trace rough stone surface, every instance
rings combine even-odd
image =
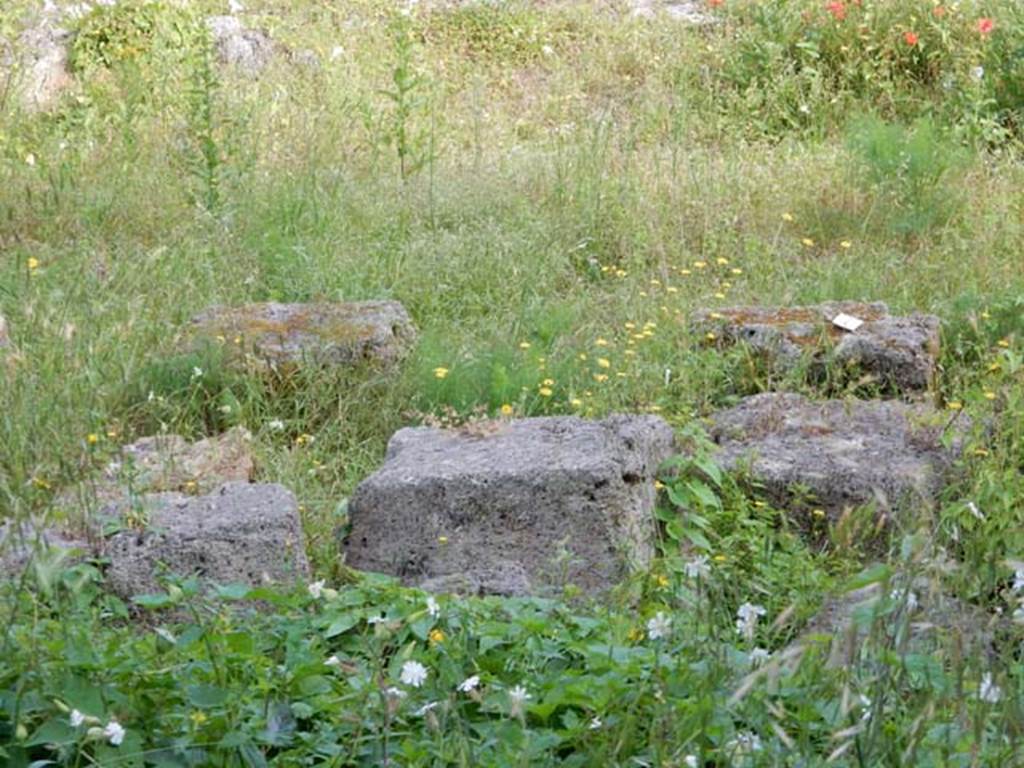
[[[47,526],[41,522],[26,522],[5,521],[0,524],[0,577],[19,578],[21,573],[36,553],[51,550],[60,550],[80,556],[89,556],[95,548],[89,541],[57,527]]]
[[[674,452],[674,432],[663,420],[649,416],[614,416],[602,421],[587,421],[574,417],[549,417],[496,422],[459,429],[411,428],[400,430],[391,438],[383,467],[358,486],[348,506],[351,526],[346,543],[347,563],[354,568],[397,575],[404,583],[442,591],[502,594],[538,594],[571,583],[592,594],[614,586],[633,566],[647,563],[653,548],[654,478],[659,465]]]
[[[240,19],[232,15],[211,16],[205,20],[211,35],[219,59],[223,64],[234,67],[248,75],[258,75],[267,65],[275,53],[275,44],[265,32],[245,27]]]
[[[209,495],[197,497],[172,494],[149,496],[148,522],[144,530],[123,530],[105,542],[104,553],[109,560],[107,572],[108,583],[115,592],[125,597],[159,591],[159,576],[165,572],[186,576],[196,575],[215,583],[247,583],[252,585],[308,579],[310,572],[296,500],[290,491],[279,485],[266,484],[227,483]]]
[[[930,503],[943,487],[953,463],[961,451],[966,420],[921,403],[911,404],[895,401],[813,401],[794,393],[765,393],[744,399],[738,406],[713,415],[711,435],[718,447],[718,461],[727,469],[747,468],[753,480],[781,507],[793,506],[796,487],[811,492],[810,504],[824,509],[833,520],[847,508],[876,501],[880,512]],[[940,440],[947,425],[954,435],[948,449]]]
[[[70,33],[61,25],[59,12],[54,8],[43,11],[18,37],[15,47],[4,55],[8,75],[14,78],[14,91],[22,108],[29,112],[45,111],[55,106],[61,95],[74,81],[68,67],[68,48]]]
[[[854,366],[864,373],[875,376],[883,385],[905,391],[929,389],[934,378],[939,350],[939,319],[930,315],[893,316],[884,303],[832,302],[813,306],[786,308],[740,307],[697,312],[693,319],[694,326],[701,333],[713,332],[719,340],[728,343],[742,342],[768,356],[782,368],[789,368],[804,360],[843,366]],[[831,322],[841,312],[865,321],[863,325],[853,332],[840,329]]]
[[[408,314],[402,305],[393,301],[367,301],[363,302],[294,304],[264,303],[231,308],[214,307],[193,319],[193,338],[219,342],[228,350],[240,350],[252,361],[273,366],[309,363],[346,366],[368,361],[391,363],[400,358],[412,344],[416,334]]]
[[[123,502],[133,495],[169,492],[208,493],[226,482],[249,482],[255,472],[251,433],[243,427],[236,427],[220,435],[190,443],[179,435],[169,434],[144,437],[121,448],[121,458],[108,464],[100,475],[85,480],[61,495],[57,505],[79,518],[82,512],[96,511],[106,505]]]
[[[816,636],[831,636],[828,666],[838,669],[852,664],[858,659],[863,646],[873,632],[879,641],[890,643],[918,652],[927,652],[927,645],[943,637],[955,637],[963,648],[976,651],[988,648],[994,639],[995,619],[979,608],[937,590],[925,579],[916,579],[908,593],[906,587],[891,588],[887,596],[878,583],[829,597],[809,623],[800,642],[806,642]],[[904,636],[897,635],[905,628]]]
[[[671,19],[697,26],[703,26],[717,23],[718,19],[707,11],[708,5],[704,2],[661,0],[633,0],[631,13],[634,17],[645,18],[655,18],[661,13]]]

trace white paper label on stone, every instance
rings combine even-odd
[[[834,325],[842,329],[852,332],[854,332],[863,325],[864,321],[856,317],[844,313],[840,313],[831,321]]]

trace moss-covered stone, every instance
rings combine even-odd
[[[260,303],[231,308],[215,307],[194,318],[189,336],[193,343],[212,343],[222,345],[230,359],[246,359],[260,366],[294,366],[306,364],[337,366],[352,366],[368,362],[389,364],[401,359],[417,335],[407,312],[401,304],[391,301],[368,301],[364,302],[298,304]]]

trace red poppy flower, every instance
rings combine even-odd
[[[983,35],[987,35],[991,33],[995,27],[994,21],[990,18],[980,18],[977,24],[978,31]]]
[[[708,5],[711,7],[717,7],[723,4],[724,0],[707,0]]]
[[[915,46],[918,42],[919,38],[917,34],[911,31],[908,31],[903,33],[903,39],[906,44],[911,47]]]
[[[846,15],[846,8],[845,3],[837,0],[826,4],[826,10],[833,16],[836,21],[841,21],[845,19]]]

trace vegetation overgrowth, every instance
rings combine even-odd
[[[341,3],[247,0],[242,17],[284,46],[258,79],[219,67],[203,19],[226,5],[124,0],[89,10],[72,23],[74,87],[50,113],[28,114],[16,106],[17,66],[0,85],[0,308],[12,340],[0,354],[0,519],[65,520],[83,513],[59,504],[61,490],[101,468],[128,439],[165,430],[195,438],[244,424],[255,436],[261,481],[283,483],[298,495],[317,582],[288,591],[225,585],[212,595],[186,579],[128,605],[102,590],[102,565],[45,557],[0,590],[0,760],[10,765],[1007,766],[1024,764],[1024,257],[1024,9],[1018,1],[708,0],[720,23],[704,26],[629,17],[624,4],[481,2],[443,9],[370,0]],[[380,463],[390,433],[409,423],[568,413],[597,417],[617,410],[660,413],[693,449],[664,479],[657,516],[664,536],[659,561],[597,606],[573,593],[517,600],[436,598],[345,569],[336,550],[348,493]],[[943,319],[943,352],[935,402],[977,425],[957,480],[938,503],[879,532],[855,521],[795,520],[716,468],[700,431],[703,416],[750,393],[785,388],[842,398],[871,395],[871,383],[838,375],[823,382],[767,371],[741,349],[720,349],[686,328],[692,309],[745,303],[796,304],[836,299],[885,300],[896,311],[931,311]],[[414,354],[396,371],[302,371],[277,378],[227,367],[216,351],[181,353],[180,327],[212,303],[398,298],[422,330]],[[823,638],[799,639],[825,595],[874,583],[883,593],[877,615],[862,617],[866,639],[837,667]],[[952,630],[917,636],[914,603],[923,592],[951,594],[989,623],[983,651]],[[9,0],[0,7],[0,37],[12,41],[35,4]],[[316,66],[283,50],[313,52]]]

